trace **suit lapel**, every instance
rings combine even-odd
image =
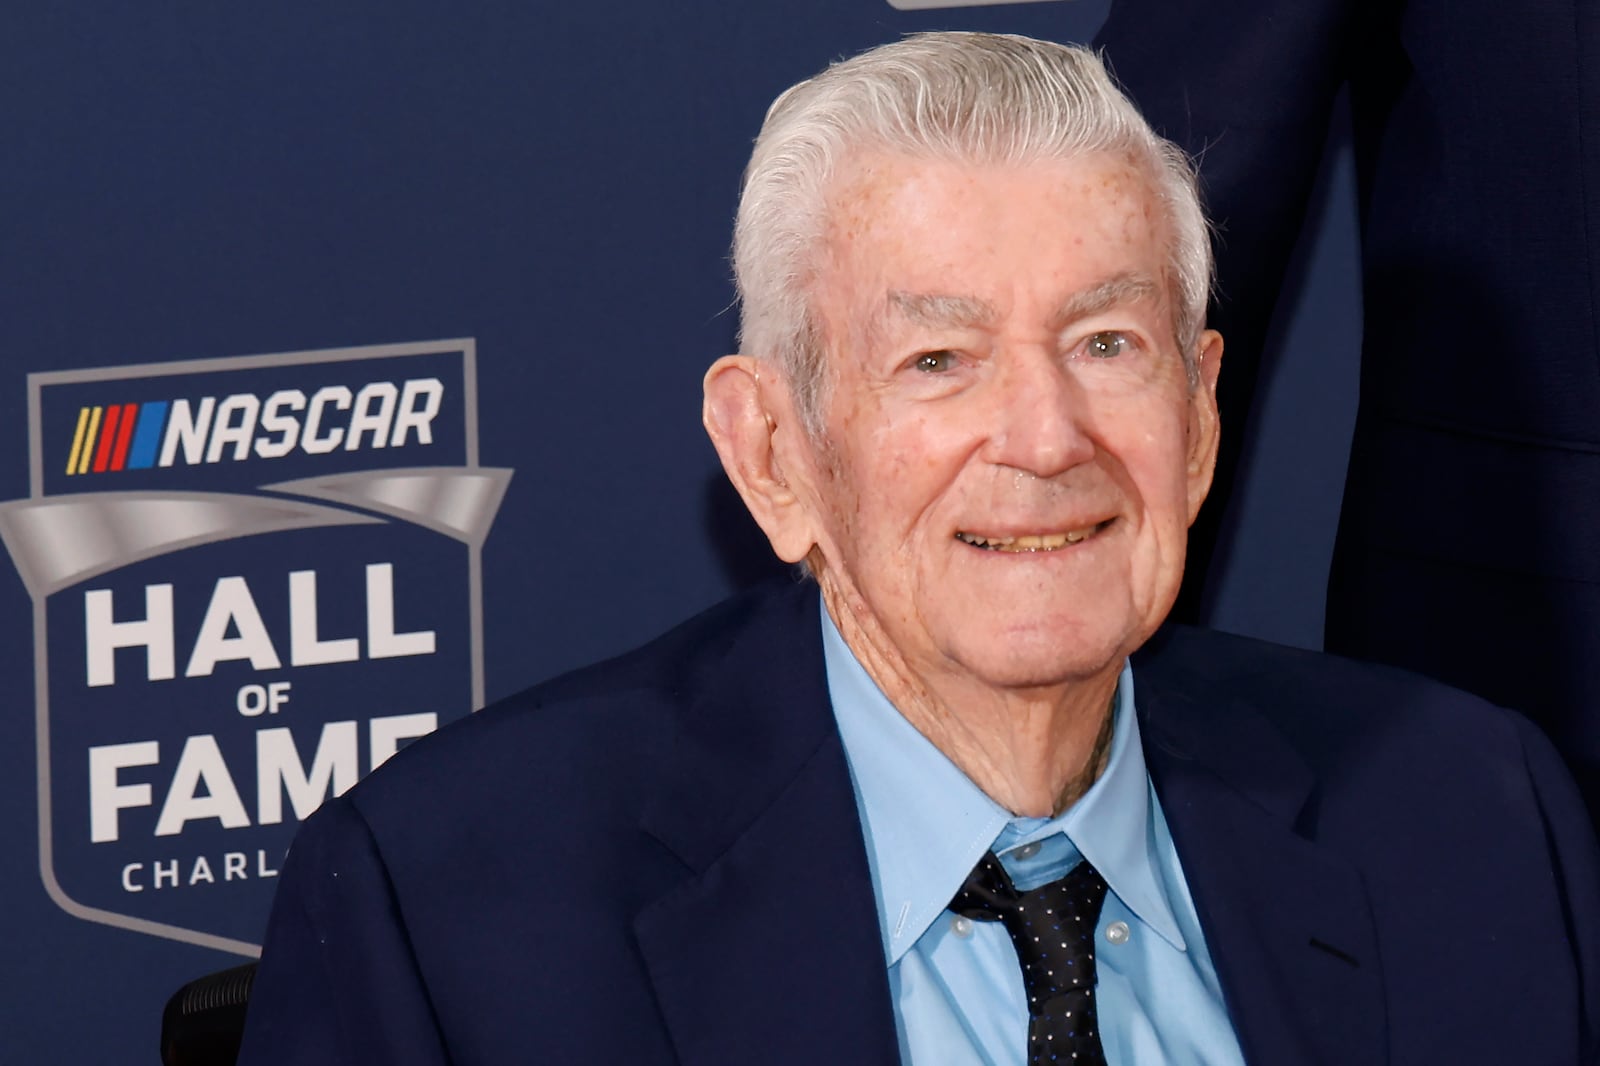
[[[1315,817],[1316,780],[1299,756],[1269,722],[1245,706],[1196,698],[1152,669],[1135,675],[1147,763],[1170,828],[1245,1059],[1254,1066],[1283,1063],[1375,1066],[1386,1060],[1386,1015],[1379,955],[1371,912],[1360,872],[1301,832]]]
[[[690,710],[661,793],[644,815],[643,828],[685,862],[688,879],[638,913],[633,926],[676,1050],[684,1066],[708,1066],[733,1062],[895,1064],[898,1048],[871,880],[849,773],[827,697],[815,593],[809,590],[783,596],[774,608],[759,610],[721,661],[696,687],[703,693]]]

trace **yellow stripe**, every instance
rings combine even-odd
[[[97,436],[103,410],[102,406],[95,406],[91,412],[89,424],[77,472],[83,474],[89,471],[95,440]]]
[[[68,475],[75,475],[90,413],[89,408],[80,408],[80,413],[77,423],[71,451],[66,471]]]

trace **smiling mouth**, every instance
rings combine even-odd
[[[1113,519],[1108,519],[1097,524],[1060,532],[1014,536],[987,536],[961,531],[955,532],[955,538],[964,543],[984,550],[1009,553],[1030,553],[1054,551],[1079,543],[1101,532],[1110,525]]]

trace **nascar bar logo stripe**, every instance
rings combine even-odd
[[[69,475],[150,468],[155,462],[169,405],[166,400],[142,404],[132,403],[119,405],[84,407],[80,410],[65,472]]]

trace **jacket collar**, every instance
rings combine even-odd
[[[1387,1023],[1377,936],[1362,874],[1344,858],[1316,842],[1318,779],[1281,731],[1258,710],[1233,698],[1238,679],[1209,679],[1195,669],[1168,668],[1159,645],[1134,659],[1148,767],[1174,839],[1244,1056],[1254,1066],[1279,1063],[1380,1064],[1386,1061]]]

